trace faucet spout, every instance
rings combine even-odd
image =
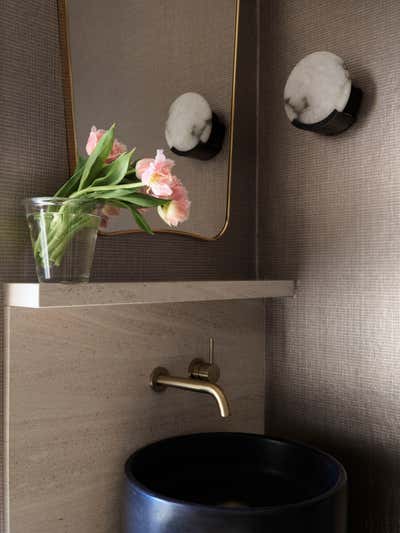
[[[153,371],[150,384],[154,390],[160,391],[167,387],[171,387],[209,394],[209,395],[213,396],[217,403],[220,411],[221,417],[225,418],[230,416],[230,408],[226,396],[220,387],[212,383],[198,379],[190,378],[185,378],[170,376],[167,370],[159,367]]]

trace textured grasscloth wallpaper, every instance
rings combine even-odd
[[[0,273],[1,279],[26,280],[34,279],[33,266],[20,200],[25,196],[51,194],[67,176],[67,161],[60,61],[58,43],[57,0],[3,0],[0,16],[0,58],[1,72],[0,99],[2,122],[0,133],[1,152],[0,169],[2,184],[0,211],[2,263]],[[178,236],[160,235],[150,238],[144,234],[99,239],[93,272],[93,280],[192,279],[229,279],[254,277],[255,219],[254,213],[255,197],[255,130],[254,125],[256,80],[255,57],[256,42],[254,2],[244,0],[242,7],[241,43],[239,63],[239,79],[237,117],[236,145],[233,175],[232,206],[232,222],[228,231],[220,241],[208,243]]]
[[[117,123],[117,134],[127,145],[136,147],[136,157],[152,154],[156,147],[166,147],[165,134],[165,123],[169,107],[178,95],[193,89],[203,95],[209,102],[213,110],[229,128],[232,91],[232,62],[234,47],[236,0],[217,0],[218,10],[215,0],[156,0],[68,0],[67,12],[70,32],[71,58],[74,94],[74,112],[78,151],[83,152],[91,124],[101,125]],[[194,199],[189,219],[178,230],[214,237],[225,224],[229,143],[227,139],[219,155],[207,162],[181,157],[177,159],[176,172],[183,177],[190,194]],[[127,212],[123,221],[110,220],[112,230],[133,228],[132,215]],[[147,216],[152,228],[167,229],[154,209]],[[101,90],[93,90],[93,76],[104,70],[113,74],[102,77]],[[113,35],[113,48],[103,36],[107,34]]]
[[[256,132],[255,123],[256,101],[256,17],[255,2],[251,0],[242,0],[241,5],[239,44],[236,121],[233,163],[231,221],[228,229],[221,239],[214,242],[204,242],[180,236],[166,235],[149,236],[145,235],[135,235],[106,237],[100,238],[97,244],[93,279],[102,281],[131,280],[233,279],[249,279],[255,277],[255,206]]]
[[[296,299],[267,305],[267,422],[269,432],[319,445],[341,458],[348,469],[350,480],[350,533],[394,533],[400,531],[400,125],[400,2],[396,0],[261,0],[260,129],[260,230],[259,247],[261,276],[268,278],[298,278],[300,284]],[[356,83],[366,91],[359,123],[345,134],[335,138],[326,138],[292,128],[287,121],[282,104],[282,93],[286,77],[294,64],[306,54],[317,50],[331,50],[346,60]]]
[[[7,280],[25,281],[35,279],[21,202],[22,198],[39,192],[43,195],[50,194],[54,189],[55,184],[62,182],[67,164],[62,89],[58,51],[58,28],[55,2],[48,0],[31,0],[24,2],[2,0],[0,14],[0,114],[1,118],[0,139],[0,178],[1,182],[0,201],[0,283]],[[0,350],[3,336],[2,297],[0,292]],[[2,393],[0,393],[0,414],[2,414]],[[2,368],[0,362],[0,388],[2,383]],[[2,499],[0,499],[1,531],[2,517]]]
[[[0,140],[0,170],[1,182],[0,205],[0,281],[30,281],[35,279],[28,236],[20,202],[25,196],[50,194],[67,178],[67,159],[61,73],[58,39],[57,0],[2,0],[0,14],[0,107],[1,117]],[[207,243],[177,236],[160,235],[151,238],[141,235],[99,238],[93,272],[93,280],[117,281],[128,280],[230,279],[251,278],[255,276],[255,126],[256,57],[255,8],[253,0],[243,0],[239,68],[238,99],[232,198],[232,222],[228,231],[219,241]],[[0,343],[3,334],[0,327]]]
[[[267,305],[267,422],[270,432],[320,445],[338,455],[349,469],[351,492],[351,533],[394,533],[400,531],[400,326],[400,152],[397,140],[400,136],[400,3],[396,0],[301,0],[260,0],[260,185],[260,215],[259,242],[260,272],[263,277],[293,277],[301,280],[296,300]],[[65,177],[67,167],[55,0],[3,0],[0,16],[0,102],[2,118],[0,168],[2,183],[0,210],[1,280],[31,280],[35,278],[19,201],[25,195],[50,193]],[[253,0],[242,0],[242,28],[239,69],[239,101],[233,191],[232,224],[224,239],[208,244],[165,235],[152,238],[138,235],[99,239],[93,278],[100,280],[158,279],[243,278],[254,276],[254,218],[252,210],[254,194],[254,132],[253,128],[255,73],[252,53],[255,43]],[[287,123],[282,106],[282,91],[288,71],[304,54],[321,49],[332,50],[346,59],[356,81],[366,92],[359,123],[343,136],[329,139],[296,130]]]

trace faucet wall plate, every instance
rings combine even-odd
[[[159,392],[166,390],[167,386],[163,385],[158,382],[158,378],[161,376],[168,376],[170,375],[168,371],[165,367],[156,367],[152,372],[150,376],[150,386],[154,391]]]
[[[214,338],[210,336],[209,341],[209,361],[207,362],[200,358],[195,358],[190,364],[188,370],[189,374],[192,378],[206,381],[215,384],[218,380],[220,376],[220,370],[218,366],[214,362]]]
[[[200,379],[212,383],[216,383],[220,376],[220,372],[219,368],[216,364],[212,363],[208,363],[203,360],[199,358],[195,358],[189,365],[188,371],[191,377],[195,379]]]

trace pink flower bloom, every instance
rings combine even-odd
[[[163,151],[159,149],[154,159],[147,158],[138,161],[136,165],[136,175],[148,188],[155,196],[169,198],[173,193],[174,177],[171,173],[171,170],[175,163],[171,160],[166,158]]]
[[[167,206],[158,206],[157,210],[160,217],[170,226],[175,226],[187,220],[189,216],[191,202],[189,200],[187,190],[178,179],[179,178],[174,177],[173,191],[172,193],[171,200]]]
[[[98,129],[94,126],[92,126],[88,139],[86,146],[86,151],[89,156],[92,153],[96,146],[99,141],[105,133],[105,129]],[[110,163],[119,157],[123,153],[127,152],[127,147],[117,139],[114,140],[111,152],[106,160],[106,163]]]

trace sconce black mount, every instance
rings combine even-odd
[[[363,93],[361,89],[352,86],[350,97],[343,111],[341,112],[335,109],[327,117],[321,121],[313,124],[304,124],[295,119],[291,122],[297,128],[326,135],[336,135],[345,131],[356,121],[362,98]]]
[[[215,113],[212,113],[211,128],[210,136],[206,142],[199,141],[199,142],[193,149],[186,151],[181,151],[171,146],[171,151],[176,155],[205,161],[214,158],[221,150],[223,145],[225,134],[225,126],[219,119]]]

